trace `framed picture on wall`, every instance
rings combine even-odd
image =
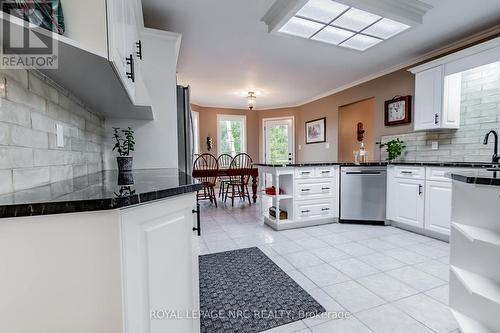
[[[312,120],[305,123],[306,143],[307,144],[321,143],[326,142],[326,118],[319,118],[321,119]]]
[[[389,126],[405,124],[411,123],[411,110],[412,96],[397,96],[390,100],[385,102],[385,126]]]

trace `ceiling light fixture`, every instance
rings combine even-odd
[[[248,92],[247,101],[248,106],[249,110],[253,110],[253,109],[255,106],[256,101],[256,97],[255,92]]]
[[[277,0],[267,13],[262,19],[269,27],[269,32],[277,32],[307,39],[313,40],[360,51],[364,51],[380,43],[401,33],[406,30],[423,22],[423,16],[433,7],[419,0],[383,0],[379,1],[363,0]]]

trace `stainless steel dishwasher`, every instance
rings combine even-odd
[[[341,167],[341,174],[340,216],[340,220],[346,222],[360,221],[371,222],[385,222],[386,218],[386,186],[387,172],[386,167],[376,166],[358,166],[354,167]]]

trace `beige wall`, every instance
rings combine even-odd
[[[389,127],[384,127],[384,102],[391,99],[397,95],[410,95],[414,96],[415,85],[414,80],[414,75],[405,70],[400,70],[329,96],[320,99],[304,105],[300,107],[300,124],[296,144],[302,145],[302,149],[298,153],[298,161],[337,161],[338,157],[338,111],[339,107],[343,106],[374,97],[375,107],[375,117],[374,134],[376,142],[383,135],[389,135],[405,133],[413,131],[413,124]],[[323,144],[306,145],[305,141],[303,124],[309,120],[318,118],[327,116],[327,141],[330,145],[329,149]],[[379,155],[378,149],[375,149],[373,158],[377,159]]]
[[[263,145],[262,124],[262,119],[266,118],[290,116],[295,116],[296,154],[296,161],[300,162],[307,161],[338,161],[338,111],[340,107],[371,98],[374,98],[375,108],[374,137],[377,142],[382,135],[389,135],[413,132],[413,124],[390,127],[384,127],[384,102],[391,99],[397,95],[414,95],[414,75],[405,70],[400,70],[329,96],[317,100],[299,107],[257,111],[203,107],[192,105],[193,111],[198,111],[200,115],[200,147],[202,151],[206,151],[205,139],[208,135],[214,138],[214,146],[213,153],[217,153],[216,141],[217,129],[216,120],[217,114],[247,115],[247,151],[255,161],[261,160],[261,153]],[[326,137],[327,143],[305,144],[305,121],[326,117]],[[371,157],[377,159],[379,155],[378,148]]]
[[[351,162],[355,160],[353,153],[354,150],[359,150],[361,142],[358,139],[357,127],[358,123],[362,123],[365,132],[363,136],[363,142],[368,155],[368,160],[373,159],[374,149],[376,140],[374,131],[375,113],[375,100],[373,98],[343,106],[339,108],[339,130],[338,147],[339,160]]]

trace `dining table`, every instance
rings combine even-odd
[[[258,180],[258,168],[221,168],[217,169],[211,169],[193,170],[192,175],[194,178],[211,177],[236,177],[240,176],[242,179],[242,181],[245,176],[249,176],[251,178],[252,196],[253,201],[255,204],[257,200]]]

